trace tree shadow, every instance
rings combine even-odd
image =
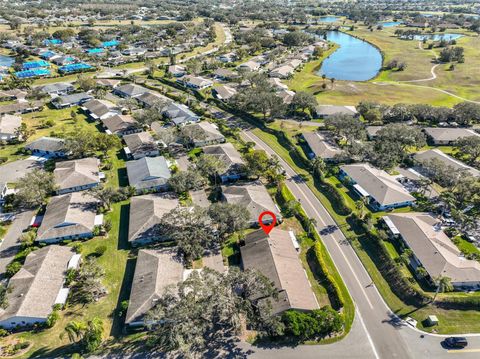
[[[130,245],[128,241],[129,225],[130,203],[121,206],[120,211],[120,219],[118,237],[118,241],[117,250],[126,250],[130,249]]]
[[[125,168],[118,168],[117,170],[119,186],[122,187],[126,187],[129,185],[127,169]]]
[[[132,283],[134,275],[136,262],[136,258],[129,258],[126,263],[126,267],[116,307],[113,312],[113,321],[111,330],[110,335],[116,338],[124,334],[124,322],[126,313],[122,313],[122,302],[129,299],[131,290]]]

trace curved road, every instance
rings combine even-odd
[[[271,357],[289,357],[286,353],[303,358],[311,358],[318,357],[323,352],[329,357],[334,357],[338,354],[346,358],[374,358],[379,359],[402,358],[449,358],[453,352],[460,358],[480,358],[480,336],[472,335],[469,339],[469,347],[463,350],[448,351],[442,348],[441,343],[444,336],[436,335],[429,335],[411,327],[397,317],[388,307],[379,293],[361,262],[341,231],[337,230],[330,235],[321,236],[356,305],[356,319],[355,324],[347,338],[335,344],[324,346],[300,346],[290,353],[288,349],[268,350],[249,347],[254,351],[252,357],[264,358]],[[329,225],[335,225],[335,222],[321,203],[307,185],[288,164],[259,138],[250,131],[246,130],[241,133],[245,139],[256,143],[257,148],[262,149],[271,155],[276,154],[285,170],[287,177],[286,184],[292,192],[300,201],[308,216],[317,220],[317,231]],[[359,341],[355,340],[352,348],[350,337],[365,339]],[[368,350],[363,347],[367,344]],[[420,338],[423,333],[425,338]]]

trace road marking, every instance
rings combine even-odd
[[[357,311],[356,311],[361,324],[367,336],[367,338],[371,346],[376,359],[380,359],[380,357],[377,352],[376,349],[376,348],[370,335],[367,329],[360,312],[358,309]]]
[[[480,349],[462,349],[460,350],[447,350],[447,353],[452,354],[472,353],[480,353]]]
[[[343,257],[361,290],[364,295],[367,302],[371,309],[374,308],[365,290],[358,277],[342,249],[336,240],[334,238],[334,242]],[[322,223],[323,225],[327,225],[326,224],[322,217],[308,197],[305,193],[294,180],[290,181],[293,185],[297,187],[298,191],[303,195],[305,199],[311,207]],[[245,132],[243,133],[260,147],[268,153],[267,149],[268,145],[262,146],[262,141],[257,136],[257,139],[251,137],[248,133]],[[279,155],[279,158],[292,172],[296,174],[296,173]],[[287,179],[292,179],[291,175],[287,175],[290,177]],[[342,237],[346,239],[340,231]],[[272,149],[271,149],[274,153],[276,152]]]

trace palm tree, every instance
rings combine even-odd
[[[331,78],[330,81],[332,86],[332,90],[333,89],[335,81],[335,78]]]
[[[71,321],[66,325],[65,330],[66,334],[67,333],[68,338],[71,343],[77,342],[78,340],[82,339],[87,328],[86,327],[85,323],[77,321]]]
[[[453,290],[453,286],[451,283],[451,278],[442,276],[443,275],[440,275],[434,279],[435,284],[437,285],[437,290],[436,288],[435,294],[432,300],[432,303],[435,302],[437,296],[439,292],[443,292],[442,293],[451,291]]]
[[[362,199],[356,201],[355,204],[356,208],[359,212],[359,217],[362,221],[364,219],[365,215],[366,202],[366,198],[364,197],[360,198]]]
[[[420,266],[416,268],[416,272],[417,276],[421,278],[425,278],[428,274],[428,273],[424,267],[422,266]]]

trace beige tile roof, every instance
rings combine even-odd
[[[440,275],[451,278],[452,282],[467,283],[472,282],[476,282],[480,283],[480,263],[477,261],[464,259],[460,251],[456,246],[441,229],[439,225],[439,221],[427,213],[399,213],[386,216],[394,225],[399,232],[403,239],[412,250],[432,278],[438,277]]]
[[[240,248],[244,269],[256,269],[272,281],[281,294],[278,302],[274,304],[273,312],[278,313],[289,308],[307,310],[318,309],[318,304],[314,295],[299,257],[288,232],[274,227],[268,236],[261,230],[250,233],[245,240],[245,245]]]
[[[0,309],[0,322],[16,316],[21,317],[28,317],[44,319],[52,312],[52,307],[55,303],[58,294],[63,285],[65,273],[68,263],[74,254],[70,247],[53,245],[33,251],[27,256],[24,264],[20,270],[11,278],[8,284],[9,291],[7,295],[8,301],[8,307],[5,309]]]
[[[175,251],[167,250],[140,250],[138,254],[132,286],[129,304],[125,320],[126,324],[143,321],[144,316],[149,310],[153,308],[159,298],[164,294],[165,290],[168,286],[175,285],[182,281],[184,268],[182,263],[177,259]]]

